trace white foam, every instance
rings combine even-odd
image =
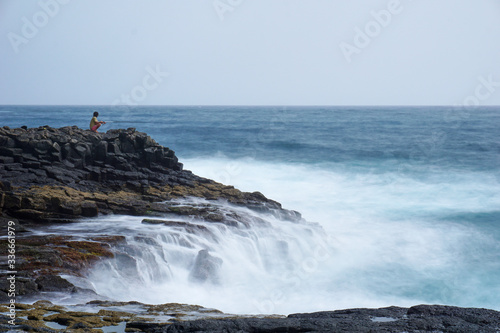
[[[485,212],[498,210],[500,206],[500,186],[492,175],[484,173],[454,173],[447,170],[429,170],[423,175],[398,172],[384,172],[380,169],[357,171],[335,166],[277,164],[261,162],[250,159],[230,160],[220,156],[212,159],[198,159],[184,160],[185,167],[200,175],[233,185],[245,191],[259,191],[280,202],[287,208],[300,211],[308,221],[318,221],[328,232],[336,251],[329,267],[324,267],[308,278],[312,281],[312,290],[293,293],[289,296],[304,304],[300,299],[315,299],[314,304],[322,303],[323,309],[368,306],[408,305],[433,302],[470,306],[499,307],[489,295],[489,291],[476,286],[481,273],[472,271],[481,255],[489,251],[499,252],[498,242],[493,236],[471,224],[454,223],[440,218],[458,212]],[[496,267],[500,266],[500,257],[490,264]]]
[[[133,300],[153,304],[176,302],[201,305],[206,307],[217,308],[229,313],[284,313],[280,306],[274,306],[271,310],[268,305],[269,299],[276,303],[274,292],[283,290],[283,294],[289,294],[293,289],[304,285],[305,280],[331,258],[331,250],[326,236],[321,228],[314,224],[282,221],[271,215],[258,213],[245,208],[232,206],[222,202],[212,204],[218,205],[220,209],[237,214],[249,222],[250,226],[232,227],[217,223],[204,223],[190,217],[177,216],[177,220],[183,220],[191,225],[203,225],[206,229],[199,233],[186,229],[161,225],[148,225],[140,224],[141,217],[132,222],[130,217],[124,218],[124,223],[116,223],[116,217],[106,218],[85,222],[99,224],[99,228],[112,230],[126,235],[127,244],[117,246],[115,250],[121,254],[114,259],[102,263],[93,270],[89,278],[95,291],[100,294],[110,298],[125,301]],[[222,263],[218,272],[205,281],[194,281],[190,276],[198,252],[203,249],[207,249],[211,255]],[[198,200],[186,200],[186,204],[206,204]],[[112,224],[128,229],[114,230]],[[93,229],[90,225],[86,229]]]
[[[280,202],[287,208],[300,211],[308,221],[321,223],[327,234],[308,224],[296,224],[261,215],[244,208],[227,207],[220,203],[221,209],[231,209],[248,218],[264,219],[269,223],[247,229],[229,228],[220,224],[208,224],[179,215],[176,220],[205,225],[213,236],[200,235],[161,225],[141,224],[142,217],[109,216],[56,227],[74,235],[94,233],[123,234],[127,239],[127,245],[117,249],[133,259],[127,264],[110,261],[94,269],[89,279],[98,293],[113,299],[157,304],[171,302],[195,304],[218,309],[228,313],[255,314],[306,312],[357,307],[408,306],[424,303],[433,303],[494,308],[499,308],[494,296],[500,292],[500,287],[494,283],[485,288],[484,281],[498,281],[499,257],[494,255],[500,248],[495,238],[472,224],[456,223],[440,217],[457,212],[493,211],[500,206],[500,193],[498,185],[490,175],[478,173],[460,174],[433,170],[434,176],[423,179],[415,175],[381,171],[361,172],[328,166],[293,165],[265,163],[252,160],[230,160],[220,156],[210,159],[184,159],[185,167],[199,175],[214,179],[246,191],[259,191]],[[200,249],[208,249],[210,254],[223,261],[216,282],[195,283],[189,278],[196,255]],[[490,257],[484,261],[484,254],[490,252]],[[192,200],[188,204],[204,204]]]

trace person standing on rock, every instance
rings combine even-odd
[[[96,132],[97,132],[97,130],[101,125],[107,123],[103,121],[98,121],[97,118],[99,115],[99,113],[98,112],[94,112],[93,115],[93,117],[90,122],[90,127],[91,131]]]

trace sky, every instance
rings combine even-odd
[[[500,105],[500,0],[21,0],[0,0],[0,105],[17,104],[66,105],[385,105]]]

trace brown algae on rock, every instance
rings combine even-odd
[[[84,305],[66,306],[55,305],[51,302],[43,300],[30,304],[16,304],[16,324],[31,328],[34,332],[48,329],[57,332],[61,331],[68,332],[102,332],[105,327],[121,327],[120,332],[124,331],[128,332],[141,331],[140,328],[149,323],[166,324],[180,320],[193,320],[203,318],[225,318],[230,316],[218,310],[205,308],[201,306],[173,303],[154,305],[143,304],[138,302],[123,302],[95,301],[89,302]],[[0,308],[0,313],[8,313],[9,309],[3,304]]]

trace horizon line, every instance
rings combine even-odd
[[[0,104],[0,107],[17,106],[44,106],[67,107],[69,106],[74,107],[114,107],[119,108],[128,107],[132,108],[149,107],[441,107],[464,108],[498,107],[500,107],[500,105],[477,105],[472,106],[468,105],[456,105],[432,104],[385,105],[353,104],[354,105],[340,104],[335,105],[333,104],[306,104],[302,105],[296,104],[292,105],[278,104],[167,104],[145,105],[120,105],[98,104]]]

